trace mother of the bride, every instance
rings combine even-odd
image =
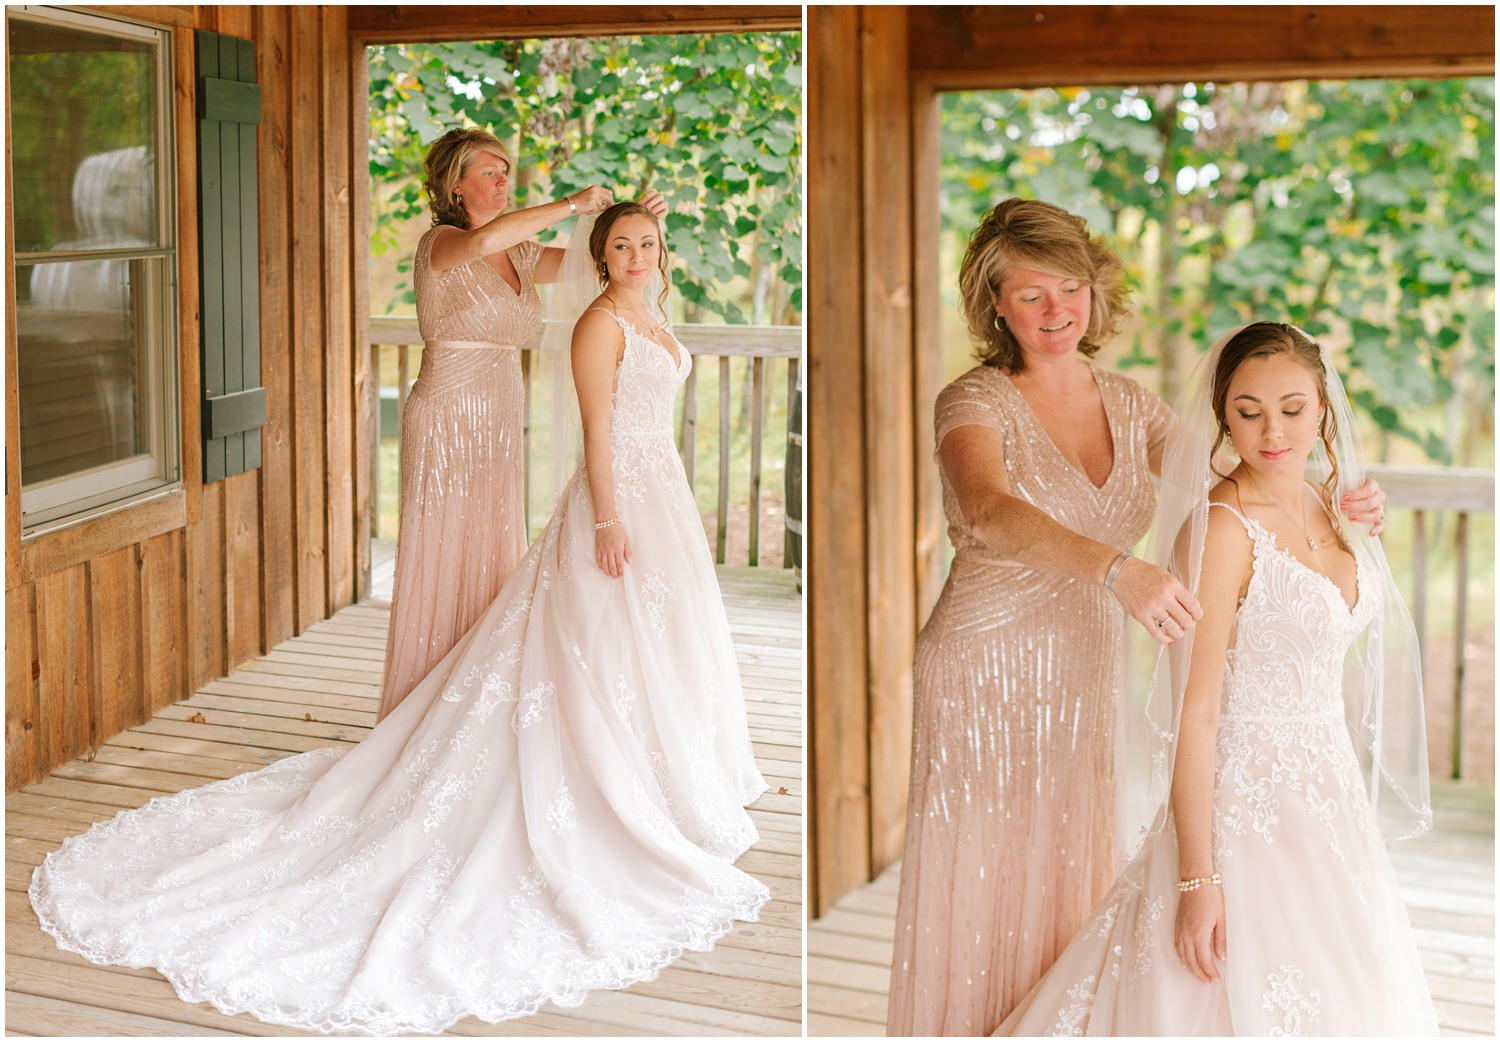
[[[448,131],[431,145],[424,162],[433,226],[418,243],[413,268],[418,325],[424,344],[420,370],[401,417],[400,454],[401,521],[379,718],[384,719],[439,662],[493,600],[525,552],[525,393],[518,350],[542,325],[542,304],[535,285],[557,280],[564,250],[542,245],[529,237],[576,214],[599,213],[614,201],[609,190],[591,185],[569,197],[510,211],[512,163],[499,139],[478,127]],[[659,193],[649,192],[639,201],[660,218],[667,206]]]
[[[955,561],[916,651],[912,773],[888,1016],[891,1035],[989,1035],[1057,957],[1113,881],[1115,818],[1114,732],[1123,619],[1116,602],[1163,644],[1182,636],[1202,612],[1193,596],[1171,575],[1126,553],[1150,528],[1156,501],[1152,484],[1173,414],[1160,399],[1127,378],[1094,367],[1087,362],[1113,334],[1126,305],[1122,263],[1081,219],[1043,202],[1010,199],[993,208],[971,237],[960,274],[962,307],[982,363],[942,390],[936,406],[936,446]],[[1376,520],[1383,495],[1367,486],[1345,510],[1361,520]]]

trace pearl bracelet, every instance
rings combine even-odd
[[[1112,591],[1114,583],[1119,573],[1132,556],[1128,551],[1121,551],[1109,567],[1103,582],[1104,588]]]
[[[611,526],[620,523],[621,519],[618,514],[602,522],[598,522],[593,525],[595,530],[600,530]]]
[[[1185,893],[1195,890],[1207,885],[1222,885],[1220,874],[1216,872],[1210,875],[1179,881],[1176,885],[1178,892]]]

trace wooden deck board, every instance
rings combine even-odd
[[[1394,850],[1392,857],[1444,1035],[1495,1035],[1495,928],[1494,791],[1485,786],[1433,781],[1435,830]],[[835,1036],[884,1034],[899,877],[899,863],[864,887],[840,899],[824,917],[810,923],[807,941],[808,1034]]]
[[[299,751],[359,741],[374,724],[389,607],[372,599],[320,622],[141,725],[110,739],[92,759],[71,761],[41,782],[6,799],[6,1026],[8,1036],[281,1036],[301,1033],[178,1000],[169,983],[153,970],[95,966],[58,948],[40,929],[25,892],[33,868],[63,840],[125,807],[136,807],[155,797],[253,770]],[[802,1031],[802,794],[801,606],[790,572],[724,567],[719,574],[746,693],[753,747],[771,789],[750,810],[762,838],[738,863],[773,891],[758,923],[740,923],[709,953],[687,953],[655,978],[622,992],[596,992],[578,1009],[545,1008],[535,1016],[492,1026],[471,1018],[449,1030],[453,1036],[548,1035],[561,1036],[800,1035]]]

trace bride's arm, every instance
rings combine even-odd
[[[1213,875],[1212,818],[1215,784],[1215,756],[1224,665],[1240,596],[1252,566],[1252,546],[1240,522],[1226,510],[1209,510],[1198,596],[1204,612],[1196,628],[1178,728],[1170,799],[1177,833],[1180,880],[1200,879]],[[1219,978],[1220,972],[1213,958],[1227,958],[1223,893],[1219,885],[1207,885],[1180,895],[1175,930],[1176,951],[1185,968],[1205,983]]]
[[[619,325],[603,311],[585,312],[575,326],[571,349],[571,361],[581,420],[585,469],[597,524],[615,519],[612,523],[596,530],[596,562],[602,571],[614,578],[622,577],[624,564],[631,560],[629,543],[617,513],[612,468],[612,454],[609,440],[614,373],[624,349],[624,337]]]
[[[514,246],[553,224],[572,215],[574,205],[581,214],[599,213],[611,204],[612,196],[606,189],[591,185],[571,197],[573,207],[566,198],[531,207],[501,213],[485,225],[471,229],[454,228],[434,237],[428,261],[434,275],[440,275],[452,268],[481,257],[491,255]]]
[[[993,429],[976,423],[952,428],[941,441],[938,455],[971,533],[1004,558],[1034,568],[1059,573],[1086,583],[1102,584],[1119,550],[1073,531],[1030,504],[1010,494],[1001,438]],[[1169,643],[1191,629],[1200,613],[1197,600],[1170,573],[1133,557],[1118,572],[1111,591],[1125,608],[1158,641]],[[1156,627],[1156,620],[1169,619],[1164,627]]]

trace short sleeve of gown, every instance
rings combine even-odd
[[[529,240],[524,240],[513,248],[512,258],[519,272],[523,271],[529,276],[534,277],[535,270],[545,248],[542,244]]]
[[[1167,404],[1158,396],[1145,388],[1135,385],[1138,410],[1146,431],[1148,454],[1152,456],[1158,456],[1175,421],[1175,415]]]
[[[935,410],[935,452],[949,432],[961,426],[976,425],[990,428],[1003,436],[1008,425],[1007,413],[995,382],[998,375],[980,368],[971,371],[948,385],[939,394]]]

